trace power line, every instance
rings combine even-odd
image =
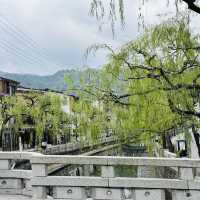
[[[43,49],[43,51],[45,50],[46,51],[44,48],[41,48],[36,41],[35,41],[23,31],[18,27],[14,24],[12,23],[4,16],[0,14],[0,17],[2,18],[0,18],[4,24],[12,28],[13,31],[18,34],[25,40],[30,43],[33,47],[38,49],[38,47],[41,51]],[[46,52],[42,52],[46,55],[44,56],[48,56],[46,57],[49,58],[48,54],[46,54]],[[6,21],[3,21],[4,20]]]
[[[45,53],[47,52],[43,52],[44,50],[43,48],[41,53],[41,48],[39,46],[34,40],[21,30],[15,25],[9,21],[1,14],[0,17],[0,25],[3,31],[10,35],[12,37],[19,42],[20,46],[25,46],[25,48],[29,49],[29,50],[34,58],[35,60],[36,58],[38,63],[40,58],[40,62],[46,62],[51,64],[60,68],[61,66],[56,63],[52,63],[49,61],[49,57],[46,56],[49,56]],[[39,49],[40,51],[38,51]]]
[[[17,46],[22,46],[23,48],[23,50],[29,50],[34,58],[41,59],[42,63],[43,62],[47,60],[42,59],[36,55],[33,55],[36,53],[30,48],[29,47],[27,44],[29,43],[24,42],[21,38],[17,37],[18,36],[14,34],[9,30],[2,26],[1,22],[0,25],[1,29],[0,30],[4,32],[4,34],[5,32],[7,36],[10,36],[14,38],[15,39],[15,43],[10,44],[16,46],[17,42],[19,42],[19,45]],[[0,38],[0,40],[3,40],[4,42],[3,38]],[[9,41],[6,42],[10,43]]]
[[[11,55],[14,54],[14,56],[15,56],[19,57],[18,56],[22,59],[24,60],[22,61],[27,60],[25,61],[32,65],[37,63],[36,60],[29,59],[31,58],[29,57],[28,57],[22,52],[18,49],[9,45],[5,42],[2,42],[1,40],[0,44],[0,48],[1,48],[6,51]]]
[[[20,54],[21,54],[29,60],[33,62],[42,63],[39,59],[38,61],[37,58],[26,53],[25,55],[26,49],[21,48],[12,43],[8,40],[4,39],[6,40],[0,40],[1,47],[6,47],[10,50],[18,52]]]
[[[10,35],[10,36],[15,38],[17,41],[21,42],[21,45],[23,45],[33,50],[35,54],[39,55],[39,56],[41,59],[46,61],[46,58],[43,57],[39,54],[38,49],[38,48],[32,46],[28,40],[26,40],[22,37],[21,36],[19,33],[14,30],[9,26],[3,22],[1,18],[0,19],[0,25],[3,31]]]
[[[8,52],[9,50],[5,48],[1,48],[1,43],[0,46],[0,50],[5,56],[5,53],[7,57],[10,57],[12,55]],[[22,65],[21,59],[24,59],[22,58],[21,57],[20,62],[17,58],[19,58],[18,54],[17,56],[16,54],[16,59],[14,61],[12,64],[16,64],[17,62],[18,65]],[[31,64],[26,60],[23,61],[27,64],[25,65],[33,65]]]

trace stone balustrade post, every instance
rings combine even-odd
[[[13,171],[12,170],[12,160],[10,159],[0,159],[0,175],[1,173],[0,182],[0,193],[5,193],[14,194],[18,193],[19,194],[21,193],[23,188],[22,179],[16,177],[11,175]]]
[[[137,177],[144,178],[150,178],[155,176],[155,168],[152,166],[137,166]],[[142,156],[144,157],[148,157],[148,154],[147,153],[143,153]]]
[[[155,176],[155,171],[154,167],[144,166],[138,166],[137,169],[137,177],[140,178],[138,177],[143,178],[150,178]]]
[[[172,200],[182,200],[189,199],[193,200],[193,199],[195,200],[197,195],[195,191],[185,190],[173,190],[172,195]],[[184,168],[180,167],[179,169],[179,173],[180,179],[187,181],[187,182],[192,180],[194,179],[194,175],[193,170],[192,168]]]
[[[194,178],[193,169],[191,168],[179,168],[180,179],[181,178],[183,180],[193,180]]]
[[[198,177],[200,177],[200,168],[196,168],[195,175]]]
[[[161,189],[135,189],[135,199],[138,200],[146,199],[147,200],[165,200],[165,191]],[[137,166],[137,177],[140,178],[147,178],[147,179],[155,176],[155,171],[154,167],[150,166]]]
[[[112,166],[102,166],[101,169],[101,177],[106,178],[114,178],[115,176],[114,167]]]
[[[7,170],[11,169],[11,160],[0,160],[0,170]]]
[[[46,177],[48,174],[47,165],[43,164],[32,164],[32,176],[35,177]],[[36,199],[46,199],[47,193],[46,187],[44,186],[33,186],[33,197]]]
[[[95,198],[93,199],[100,199],[104,200],[102,199],[116,200],[120,200],[121,198],[121,192],[122,192],[121,190],[117,188],[113,188],[109,186],[110,187],[104,188],[96,188],[95,191]],[[104,178],[108,178],[106,179],[113,178],[115,177],[115,174],[114,167],[112,166],[101,166],[101,177]]]
[[[89,176],[94,173],[94,166],[92,165],[84,165],[83,168],[83,172],[84,176]]]

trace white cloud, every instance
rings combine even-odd
[[[41,48],[45,48],[45,52],[49,54],[48,58],[50,63],[60,63],[61,67],[50,65],[43,65],[43,67],[37,65],[24,67],[23,59],[20,56],[21,62],[21,66],[12,59],[12,67],[5,62],[6,71],[12,71],[41,73],[52,73],[63,67],[72,67],[76,66],[80,67],[83,63],[82,57],[86,48],[94,43],[106,43],[110,41],[115,46],[116,41],[112,40],[112,36],[109,29],[106,33],[100,34],[96,25],[96,21],[88,16],[89,4],[90,0],[86,1],[79,0],[75,2],[74,1],[58,0],[28,0],[30,1],[22,0],[2,0],[0,3],[6,7],[3,13],[11,22],[15,24],[38,43]],[[12,43],[14,47],[21,48],[19,41],[16,41],[15,38],[10,37],[8,42]],[[33,51],[27,48],[26,55],[30,58]],[[16,70],[12,69],[16,63]],[[99,62],[98,59],[96,59],[97,66]],[[5,67],[1,69],[5,70]]]
[[[117,25],[115,38],[113,39],[109,24],[108,23],[103,27],[103,31],[99,33],[98,24],[95,19],[88,16],[90,0],[20,0],[0,0],[0,6],[2,9],[0,13],[0,27],[0,70],[11,72],[47,74],[57,72],[57,70],[75,67],[81,67],[83,64],[83,55],[86,48],[95,43],[108,43],[117,48],[122,44],[135,38],[139,34],[137,25],[138,21],[138,14],[139,0],[125,0],[126,28],[123,32],[118,23]],[[167,11],[174,13],[174,0],[170,0],[170,5],[166,8],[166,4],[159,0],[153,0],[148,2],[145,11],[145,21],[148,23],[156,23],[160,21],[160,18],[155,15]],[[35,51],[35,48],[28,48],[27,40],[25,40],[25,44],[18,39],[16,39],[16,33],[9,34],[5,32],[6,27],[2,23],[2,16],[8,18],[9,22],[16,25],[21,30],[36,41],[39,47]],[[105,53],[101,52],[94,58],[90,58],[88,63],[94,66],[98,66],[106,62]],[[3,47],[6,45],[12,47],[12,49]],[[42,58],[48,59],[48,62]],[[109,1],[104,0],[104,3]]]

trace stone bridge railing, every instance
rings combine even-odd
[[[156,142],[154,146],[154,152],[156,157],[162,157],[171,158],[175,158],[178,156],[176,154],[171,152],[167,149],[163,149],[160,144]]]
[[[50,146],[45,150],[45,154],[49,155],[53,155],[67,153],[75,152],[81,150],[89,148],[93,146],[99,145],[112,143],[117,141],[117,137],[112,135],[107,137],[105,136],[100,138],[97,140],[99,141],[94,144],[89,142],[83,142],[69,143],[57,145]]]
[[[200,160],[190,159],[155,158],[118,157],[101,157],[79,156],[53,156],[30,153],[4,153],[0,153],[0,194],[3,193],[34,195],[34,199],[44,199],[47,197],[49,189],[53,191],[51,196],[55,199],[82,200],[86,199],[101,200],[120,200],[124,199],[131,200],[187,200],[200,200],[200,180],[195,175],[196,170],[200,167]],[[129,177],[115,177],[115,166],[133,166],[139,169],[141,167],[176,167],[179,171],[179,177],[175,179],[153,178]],[[97,166],[101,168],[101,175],[97,176],[48,176],[47,170],[47,166],[52,164],[68,164],[82,166]],[[13,170],[11,166],[13,159],[30,159],[32,166],[32,170]],[[171,197],[166,198],[164,193],[169,193],[170,191]]]
[[[0,152],[0,195],[3,194],[9,194],[26,195],[31,196],[32,194],[31,177],[32,179],[32,170],[17,170],[13,169],[14,160],[30,160],[32,156],[37,155],[42,155],[38,153],[29,153],[9,152]]]

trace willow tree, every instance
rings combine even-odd
[[[44,93],[46,94],[35,92],[19,95],[15,96],[3,97],[0,102],[1,106],[0,120],[1,124],[1,133],[7,126],[9,129],[11,126],[20,137],[19,130],[26,128],[31,127],[35,130],[36,134],[36,138],[39,143],[42,140],[44,136],[45,129],[47,129],[54,135],[60,134],[63,130],[63,124],[69,124],[69,116],[63,111],[62,106],[62,101],[59,96],[48,93]]]
[[[122,0],[111,0],[107,1],[101,0],[91,0],[90,14],[95,17],[101,23],[99,24],[104,24],[104,20],[109,20],[111,23],[111,27],[113,32],[114,32],[115,21],[119,20],[121,21],[121,25],[124,26],[125,22],[125,7],[126,1]],[[179,7],[182,7],[182,5],[186,5],[188,11],[190,11],[194,13],[200,14],[200,5],[198,0],[164,0],[166,1],[162,1],[162,2],[164,6],[169,5],[169,1],[173,1],[175,8],[176,6],[176,11],[179,12]],[[138,19],[143,21],[144,17],[142,11],[142,7],[148,6],[146,3],[151,2],[155,3],[154,0],[138,0],[139,4],[138,5]]]
[[[99,76],[98,70],[88,69],[86,74],[80,77],[80,83],[78,87],[70,77],[66,77],[66,81],[68,86],[67,90],[67,94],[71,94],[73,90],[79,98],[75,100],[73,104],[71,104],[71,108],[73,112],[71,116],[71,121],[74,127],[74,136],[83,142],[97,143],[102,137],[109,136],[111,128],[113,127],[113,120],[110,119],[110,115],[112,107],[110,101],[103,101],[99,98],[100,92],[96,91],[95,90],[96,94],[92,93],[91,87],[95,87],[95,83]]]
[[[91,96],[103,102],[111,102],[112,114],[116,119],[114,125],[115,129],[120,137],[129,141],[132,138],[148,143],[150,143],[155,135],[161,135],[172,129],[182,129],[183,132],[187,132],[192,127],[194,132],[200,125],[199,120],[200,116],[200,112],[198,108],[200,99],[199,100],[200,82],[199,37],[191,34],[184,20],[171,19],[159,25],[146,29],[145,33],[136,40],[126,44],[117,52],[106,45],[102,46],[110,51],[110,62],[104,66],[100,72],[93,72],[85,82],[79,89],[87,96]]]

